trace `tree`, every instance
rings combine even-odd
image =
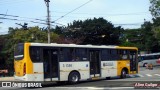
[[[68,24],[67,30],[64,34],[66,35],[63,35],[67,38],[74,39],[78,39],[82,40],[82,43],[79,44],[85,44],[102,45],[115,45],[120,44],[120,43],[119,39],[121,34],[122,34],[123,28],[122,29],[119,25],[119,27],[114,27],[114,25],[106,20],[102,18],[96,18],[92,19],[88,19],[83,21],[79,20],[77,21],[73,21],[73,23]]]
[[[121,40],[121,45],[124,46],[131,46],[138,47],[140,51],[141,50],[142,50],[143,45],[142,44],[142,37],[141,30],[143,29],[139,28],[137,29],[128,29],[124,30],[122,37],[120,40]]]
[[[158,41],[155,37],[154,35],[154,31],[152,29],[153,24],[150,22],[146,22],[148,21],[144,22],[144,24],[140,27],[142,28],[141,32],[142,36],[142,43],[144,47],[144,50],[148,51],[157,52],[158,50],[158,45],[159,47],[158,42]]]
[[[150,0],[151,5],[149,9],[153,17],[154,16],[155,17],[159,17],[160,15],[160,0]]]
[[[158,48],[160,44],[160,36],[159,38],[160,34],[160,0],[150,0],[151,5],[149,9],[151,13],[154,18],[152,19],[153,21],[153,23],[151,27],[153,34],[153,35],[156,40],[157,41],[152,42],[154,43],[148,43],[151,44],[153,46],[154,45],[156,46],[152,47],[154,50],[155,51],[160,51],[160,49]],[[151,38],[151,37],[149,38],[152,40],[153,40],[153,36],[152,39]]]
[[[160,44],[160,17],[156,17],[158,18],[154,18],[153,20],[152,31],[154,32],[154,36],[158,41],[159,46]]]

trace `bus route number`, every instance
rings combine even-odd
[[[109,62],[107,63],[103,63],[103,66],[113,66],[113,62]]]
[[[63,67],[72,67],[72,64],[63,64]]]

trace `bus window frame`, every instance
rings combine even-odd
[[[35,63],[42,63],[43,61],[43,51],[41,51],[45,48],[44,47],[36,46],[30,46],[29,49],[29,55],[32,62]],[[33,59],[31,55],[31,48],[38,48],[39,50],[39,61],[35,60],[37,61],[34,60],[33,62],[32,58]]]
[[[26,49],[24,48],[25,47],[25,44],[24,43],[20,43],[18,44],[14,47],[14,59],[16,61],[24,59],[25,50],[24,49]],[[19,46],[22,46],[23,48],[22,54],[18,55],[16,51],[17,51],[17,49],[19,49]],[[18,57],[18,59],[17,58],[15,58],[15,56],[21,56],[22,55],[22,57]],[[19,50],[18,51],[19,51]],[[17,54],[17,55],[16,54]]]
[[[84,61],[89,61],[87,54],[88,54],[88,49],[87,48],[74,48],[74,47],[64,47],[59,49],[59,62],[84,62]],[[79,56],[76,55],[76,49],[84,49],[86,52],[85,52],[86,53],[86,56],[85,56],[86,60],[82,60],[84,58],[82,54]],[[66,57],[66,54],[68,54],[68,53],[66,53],[66,51],[65,51],[66,49],[70,49],[68,50],[69,53],[71,51],[71,49],[73,49],[73,51],[72,54],[70,53],[71,56],[71,58],[68,60],[68,55],[67,55],[67,57]],[[78,56],[79,60],[76,60]],[[65,58],[67,58],[66,61]],[[81,57],[82,59],[80,59]],[[65,50],[64,49],[65,49]],[[86,50],[85,49],[86,49]]]

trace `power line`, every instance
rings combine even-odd
[[[93,0],[90,0],[80,6],[76,8],[65,14],[59,18],[55,20],[52,22],[50,23],[53,23],[57,21],[62,18],[63,18],[67,15],[71,13],[85,5],[92,1]]]
[[[36,22],[38,21],[33,21],[21,20],[13,18],[8,18],[0,17],[0,19],[10,20],[15,21],[23,21],[28,22],[41,24],[46,25],[46,23]],[[113,25],[124,26],[128,26],[126,25],[131,26],[141,25],[143,22],[141,23],[129,23],[117,24],[113,24]],[[55,24],[63,26],[67,26],[66,25],[58,23],[53,23]],[[56,25],[51,25],[54,26]]]
[[[95,13],[87,13],[83,12],[81,13],[71,13],[74,14],[79,14],[92,15],[107,15],[112,16],[110,15],[114,16],[127,15],[136,15],[145,14],[149,12],[140,12],[126,13],[119,13],[115,14],[105,13],[97,13],[99,14]],[[59,13],[68,13],[66,12],[62,12],[56,11],[52,11],[50,12]]]
[[[47,20],[37,19],[39,18],[34,18],[22,17],[15,15],[2,14],[0,14],[0,16],[7,16],[12,17],[19,18],[32,19],[41,21],[45,21]]]
[[[0,19],[12,20],[17,21],[22,21],[34,23],[44,24],[47,25],[47,23],[42,23],[37,21],[41,21],[44,22],[42,21],[46,22],[46,20],[35,18],[21,17],[22,16],[12,15],[4,14],[0,14],[0,16],[4,16],[2,17],[0,17]],[[31,21],[27,20],[22,20],[16,18],[32,19],[34,20],[29,20]],[[62,26],[66,26],[64,24],[56,23],[56,22],[53,24],[61,25]],[[3,18],[5,17],[14,17],[12,18]],[[51,25],[54,26],[56,25]],[[36,21],[35,22],[35,20],[36,20]]]
[[[15,21],[21,21],[34,23],[42,24],[46,25],[46,23],[43,23],[35,21],[22,20],[21,20],[13,18],[8,18],[0,17],[0,19],[10,20]],[[54,26],[56,25],[51,25]]]

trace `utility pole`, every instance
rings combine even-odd
[[[50,27],[51,29],[50,22],[50,17],[49,4],[50,0],[44,0],[46,4],[47,8],[47,19],[48,31],[48,43],[50,43]]]

